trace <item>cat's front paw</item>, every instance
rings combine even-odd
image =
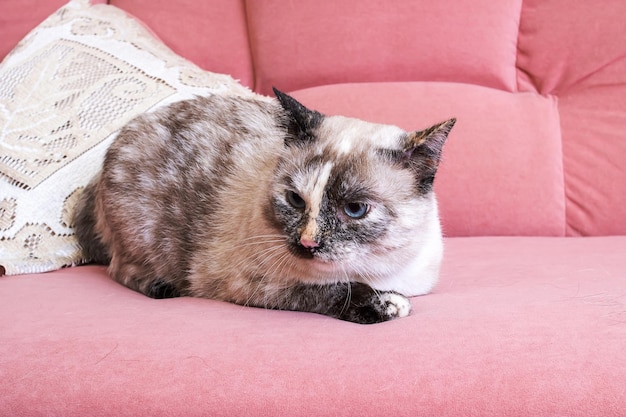
[[[396,318],[400,318],[408,316],[411,310],[411,305],[409,300],[405,297],[399,294],[391,292],[383,293],[379,296],[382,305],[385,310],[384,315],[390,319]]]
[[[411,306],[410,302],[406,297],[394,292],[377,292],[367,285],[354,283],[352,287],[349,304],[339,317],[340,319],[362,324],[370,324],[377,323],[408,316],[411,310]]]

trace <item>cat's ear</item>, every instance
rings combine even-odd
[[[450,132],[457,119],[453,118],[430,127],[424,130],[408,133],[404,139],[403,148],[400,157],[401,162],[407,167],[414,170],[422,188],[429,189],[432,185],[441,157],[443,146]]]
[[[455,117],[421,131],[417,131],[409,133],[404,140],[403,155],[406,159],[411,159],[416,156],[429,158],[434,160],[438,163],[440,159],[442,150],[449,133],[456,122]]]
[[[289,136],[286,140],[287,144],[293,143],[293,140],[302,141],[309,141],[315,139],[314,131],[321,123],[324,116],[318,112],[307,108],[292,97],[273,87],[273,91],[281,106],[285,111],[288,118],[286,125]]]

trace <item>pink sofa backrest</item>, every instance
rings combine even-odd
[[[472,36],[467,36],[467,30],[459,30],[467,25],[468,6],[459,9],[457,0],[382,2],[378,0],[343,0],[333,1],[303,0],[293,3],[282,0],[247,1],[249,29],[255,65],[256,88],[263,93],[270,93],[272,85],[277,84],[291,90],[332,83],[389,81],[449,81],[469,83],[510,90],[515,88],[515,45],[519,12],[505,2],[478,0],[472,2]]]
[[[269,93],[273,84],[287,91],[309,89],[296,95],[324,105],[321,111],[351,113],[350,83],[366,83],[373,95],[363,94],[361,107],[354,115],[397,124],[407,129],[420,127],[454,115],[460,120],[447,145],[437,186],[445,232],[449,235],[520,234],[552,236],[626,234],[626,29],[626,1],[608,0],[601,5],[563,0],[489,1],[425,0],[382,2],[371,0],[298,1],[282,0],[247,1],[241,0],[109,0],[144,21],[172,49],[208,70],[229,73],[260,93]],[[0,37],[0,57],[7,53],[18,39],[64,1],[1,3],[0,21],[8,35]],[[406,104],[421,99],[419,120],[409,124],[416,111],[392,104],[394,99]],[[313,88],[334,84],[333,91]],[[407,90],[408,81],[418,86]]]
[[[211,71],[230,74],[247,86],[253,87],[253,69],[248,37],[245,2],[238,0],[175,0],[110,0],[108,3],[124,9],[141,20],[173,50],[202,67]]]

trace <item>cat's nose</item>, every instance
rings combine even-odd
[[[303,236],[300,240],[300,244],[304,247],[308,249],[312,249],[317,248],[319,247],[319,243],[312,239],[304,237]]]

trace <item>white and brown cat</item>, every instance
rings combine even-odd
[[[436,282],[442,255],[442,239],[433,185],[444,142],[455,121],[451,119],[422,131],[408,133],[397,127],[372,123],[340,116],[327,116],[307,108],[285,93],[275,90],[277,100],[219,96],[202,97],[180,102],[136,118],[124,128],[107,152],[101,173],[85,188],[75,217],[76,230],[87,260],[109,265],[109,275],[126,286],[154,298],[181,296],[203,297],[259,307],[314,312],[358,323],[374,323],[408,315],[412,306],[406,297],[429,292]]]

